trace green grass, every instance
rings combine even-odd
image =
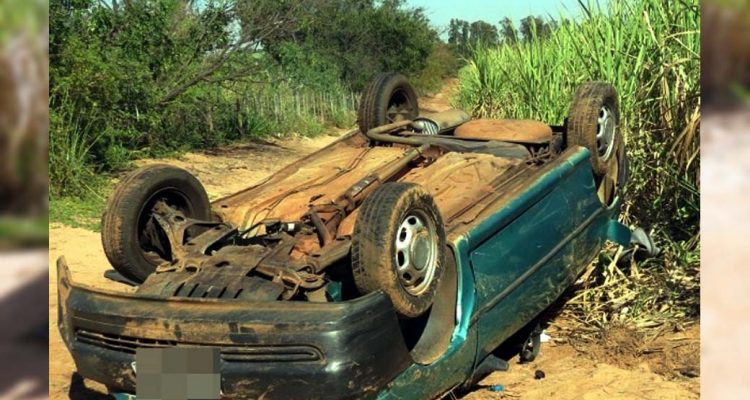
[[[651,299],[674,299],[671,315],[689,315],[698,303],[697,292],[686,290],[692,296],[663,295],[668,292],[680,293],[681,288],[663,275],[697,274],[699,263],[699,198],[700,45],[699,22],[700,7],[697,0],[635,0],[626,2],[609,2],[607,7],[590,2],[581,4],[583,18],[575,22],[565,22],[546,40],[538,40],[488,49],[476,49],[459,75],[460,81],[454,104],[479,117],[540,119],[554,124],[562,124],[567,116],[570,102],[578,86],[585,81],[608,81],[616,87],[620,95],[621,129],[625,137],[630,163],[630,177],[624,209],[624,221],[651,229],[660,246],[666,249],[664,257],[650,263],[654,268],[633,276],[616,268],[609,268],[610,273],[626,276],[621,285],[631,285],[632,296],[607,312],[641,320],[646,317],[661,318],[660,304]],[[601,273],[593,278],[598,285],[608,278]],[[604,302],[609,291],[596,292]]]
[[[49,219],[50,223],[59,223],[73,227],[78,227],[98,232],[100,229],[100,219],[106,202],[105,198],[91,195],[84,198],[68,196],[62,197],[58,197],[51,199],[49,206]]]

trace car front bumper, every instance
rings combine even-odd
[[[74,283],[64,259],[60,258],[57,263],[58,277],[58,325],[64,341],[72,355],[79,373],[84,377],[103,383],[113,392],[135,393],[136,378],[133,366],[136,348],[181,346],[185,347],[210,346],[220,349],[221,388],[225,398],[252,399],[340,399],[373,397],[412,363],[401,334],[397,317],[387,296],[380,291],[351,301],[335,303],[285,302],[279,301],[260,303],[206,299],[161,298],[102,290]]]

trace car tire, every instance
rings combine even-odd
[[[612,85],[602,82],[587,82],[580,86],[571,105],[568,119],[567,132],[568,145],[577,145],[585,147],[591,152],[591,163],[596,175],[603,175],[607,172],[608,162],[614,154],[615,138],[619,136],[619,103],[616,90]]]
[[[542,330],[540,325],[538,322],[533,324],[533,328],[521,345],[519,353],[519,362],[522,364],[532,362],[536,359],[540,352],[541,346],[541,338]]]
[[[589,82],[580,86],[571,105],[567,125],[567,146],[581,146],[587,148],[591,154],[591,164],[596,179],[598,195],[603,204],[610,205],[621,192],[627,177],[627,160],[624,147],[624,142],[619,125],[619,102],[616,89],[610,84],[602,82]]]
[[[419,317],[430,308],[443,273],[446,242],[442,218],[432,196],[420,186],[412,183],[392,182],[379,186],[363,203],[358,214],[352,238],[352,268],[355,285],[361,294],[382,290],[389,296],[398,315],[405,319]]]
[[[370,129],[402,120],[412,120],[419,115],[419,109],[416,91],[404,76],[396,73],[383,73],[376,76],[366,87],[361,96],[358,112],[358,125],[361,132],[366,134]]]
[[[181,211],[186,217],[208,221],[211,217],[210,205],[206,191],[198,180],[191,174],[183,169],[167,165],[156,164],[138,169],[128,174],[117,184],[113,193],[108,200],[102,217],[101,230],[101,238],[105,254],[114,269],[127,278],[138,283],[142,282],[152,273],[159,264],[170,260],[170,255],[146,243],[143,232],[151,214],[151,210],[155,203],[161,199],[166,200],[167,204]],[[161,247],[169,247],[165,237]]]

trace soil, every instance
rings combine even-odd
[[[480,382],[479,386],[462,397],[456,394],[449,397],[476,400],[514,398],[537,399],[696,399],[700,396],[698,379],[685,377],[698,375],[698,326],[694,325],[681,332],[671,332],[649,342],[633,331],[613,331],[592,343],[568,343],[567,338],[553,336],[553,340],[542,345],[542,352],[535,362],[522,365],[513,360],[509,371],[493,373]],[[336,132],[331,136],[323,136],[312,139],[297,138],[270,142],[243,144],[212,151],[186,154],[173,159],[143,160],[140,164],[167,163],[185,168],[195,174],[205,186],[212,200],[249,186],[287,164],[332,142],[341,132]],[[50,227],[49,262],[54,267],[56,257],[65,255],[74,280],[98,287],[131,290],[127,286],[107,280],[102,276],[108,264],[101,248],[99,233],[53,223]],[[57,315],[56,270],[52,267],[49,276],[49,394],[51,399],[105,399],[106,389],[98,383],[83,379],[75,373],[75,366],[57,331]],[[449,107],[445,90],[434,97],[421,102],[433,112]],[[536,370],[544,371],[545,379],[534,379]],[[450,90],[455,87],[455,82],[447,86]]]
[[[536,399],[551,398],[569,400],[577,399],[596,400],[625,399],[700,399],[700,327],[697,323],[652,331],[647,334],[627,327],[612,327],[591,339],[565,338],[563,332],[569,332],[568,321],[561,317],[555,317],[545,331],[551,337],[542,345],[539,356],[533,362],[521,364],[516,356],[511,361],[509,371],[496,372],[483,379],[474,390],[460,398],[467,400],[482,400],[511,398]]]
[[[422,112],[434,113],[446,110],[451,108],[450,99],[454,94],[457,89],[459,82],[457,78],[453,78],[446,81],[445,82],[441,90],[437,93],[428,97],[423,97],[419,99],[419,107]]]

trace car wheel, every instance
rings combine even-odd
[[[578,90],[571,106],[567,123],[567,146],[581,146],[587,148],[591,154],[591,163],[597,183],[597,190],[600,200],[606,205],[610,205],[621,191],[626,179],[627,161],[624,146],[624,142],[619,125],[619,102],[616,90],[612,85],[602,82],[589,82],[582,85]]]
[[[362,93],[358,113],[358,125],[361,132],[365,133],[375,127],[403,120],[412,120],[419,115],[419,110],[417,96],[415,90],[404,76],[396,73],[383,73],[376,76],[368,85]]]
[[[534,327],[522,344],[519,354],[519,359],[520,363],[528,363],[534,361],[539,354],[541,346],[541,336],[542,330],[539,324],[537,322]]]
[[[352,268],[355,284],[362,295],[382,289],[390,298],[399,316],[403,318],[418,317],[429,309],[433,302],[433,298],[443,273],[445,241],[445,233],[442,219],[432,196],[420,186],[412,183],[392,182],[383,185],[374,191],[363,203],[359,211],[352,238]]]
[[[143,282],[161,263],[171,260],[171,253],[168,239],[160,226],[153,218],[153,209],[159,201],[183,213],[185,217],[208,221],[211,217],[210,205],[206,191],[197,179],[190,173],[182,169],[167,165],[151,165],[134,171],[126,176],[117,184],[113,193],[108,200],[102,219],[102,243],[106,256],[114,268],[125,277],[136,282]]]

